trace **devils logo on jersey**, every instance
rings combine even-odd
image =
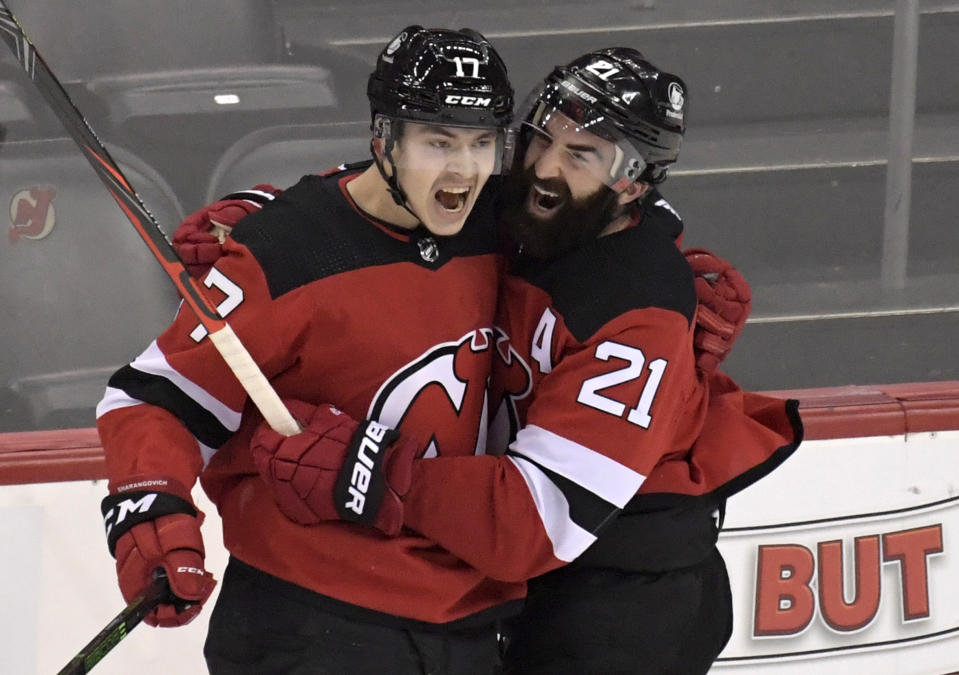
[[[513,346],[508,335],[501,328],[496,328],[494,359],[492,371],[492,384],[490,388],[489,407],[493,414],[489,429],[488,447],[491,454],[501,454],[515,438],[520,426],[521,402],[528,397],[532,388],[532,372],[530,367]]]
[[[435,430],[429,439],[417,439],[425,443],[427,457],[443,454],[462,454],[467,451],[477,454],[485,453],[487,432],[487,386],[492,358],[492,331],[487,328],[466,333],[460,340],[436,346],[391,376],[378,391],[370,407],[369,418],[403,431],[404,427]]]

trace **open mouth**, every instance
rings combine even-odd
[[[467,187],[448,187],[437,190],[434,197],[443,209],[449,213],[457,213],[462,211],[465,207],[471,189]]]
[[[552,210],[559,206],[563,201],[563,197],[558,193],[547,190],[535,184],[532,187],[531,198],[532,204],[539,210],[543,212],[547,212]]]

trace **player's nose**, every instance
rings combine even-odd
[[[561,177],[561,168],[555,144],[544,149],[535,160],[534,167],[535,175],[539,178],[544,179]]]

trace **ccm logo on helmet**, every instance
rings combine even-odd
[[[345,506],[358,515],[363,515],[365,507],[365,501],[371,478],[371,470],[374,465],[373,456],[380,453],[384,437],[389,427],[372,421],[367,424],[364,436],[360,443],[357,453],[357,459],[352,468],[350,483],[348,490],[351,499]]]
[[[483,107],[488,107],[492,104],[492,99],[488,97],[481,97],[462,95],[457,95],[451,94],[446,96],[445,103],[451,105],[457,105]]]

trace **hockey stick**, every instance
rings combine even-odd
[[[279,433],[289,436],[299,432],[299,426],[230,326],[219,315],[215,306],[188,272],[153,216],[144,205],[102,143],[29,39],[4,0],[0,0],[0,34],[19,62],[85,156],[97,174],[205,329],[214,345],[271,427]]]
[[[82,649],[73,658],[64,668],[59,671],[58,675],[83,675],[89,671],[139,624],[144,617],[160,604],[171,601],[172,596],[167,579],[161,568],[158,568],[158,572],[150,585],[112,620]]]

